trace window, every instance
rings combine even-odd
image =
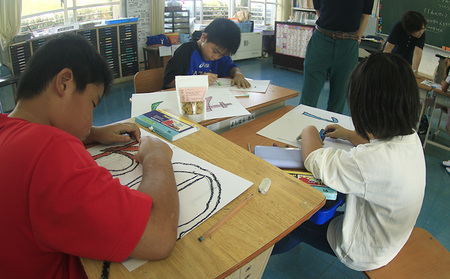
[[[274,23],[277,19],[277,14],[279,10],[281,10],[281,0],[165,0],[166,6],[180,6],[185,10],[189,10],[192,17],[195,17],[195,23],[207,25],[210,22],[215,18],[220,17],[233,17],[236,12],[243,10],[249,10],[252,14],[252,19],[255,23],[255,25],[274,25]]]
[[[96,20],[117,18],[121,17],[120,13],[121,9],[121,0],[42,0],[38,1],[32,0],[22,0],[22,13],[21,32],[34,31],[59,26]]]

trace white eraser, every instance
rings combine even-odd
[[[268,178],[264,178],[258,188],[258,191],[263,194],[266,194],[268,191],[271,185],[271,180]]]

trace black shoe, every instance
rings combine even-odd
[[[423,114],[421,121],[420,120],[419,130],[419,134],[423,135],[427,133],[428,128],[429,124],[427,117],[424,115]]]

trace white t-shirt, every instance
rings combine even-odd
[[[336,218],[330,223],[327,233],[327,238],[330,245],[339,259],[349,268],[359,271],[371,270],[384,266],[396,256],[408,239],[414,227],[422,205],[426,181],[426,166],[422,147],[419,136],[415,133],[407,136],[398,136],[389,141],[373,140],[366,144],[361,144],[349,151],[339,150],[332,148],[322,148],[313,152],[306,158],[305,167],[312,172],[314,176],[323,180],[325,184],[342,193],[347,193],[345,214]]]
[[[446,79],[446,81],[449,85],[450,83],[450,73],[449,73]]]

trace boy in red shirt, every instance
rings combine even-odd
[[[0,114],[0,176],[2,180],[0,187],[0,238],[3,244],[0,259],[1,277],[9,278],[87,278],[78,257],[121,262],[129,256],[149,260],[157,260],[169,256],[176,242],[179,208],[178,195],[171,161],[172,151],[163,141],[148,137],[141,138],[139,150],[136,157],[143,166],[142,181],[137,191],[122,185],[105,168],[98,166],[82,144],[124,142],[140,138],[139,128],[133,123],[122,123],[99,127],[92,127],[93,110],[111,87],[112,76],[108,64],[86,40],[75,35],[64,34],[42,45],[28,63],[19,83],[17,94],[17,106],[10,115]]]

